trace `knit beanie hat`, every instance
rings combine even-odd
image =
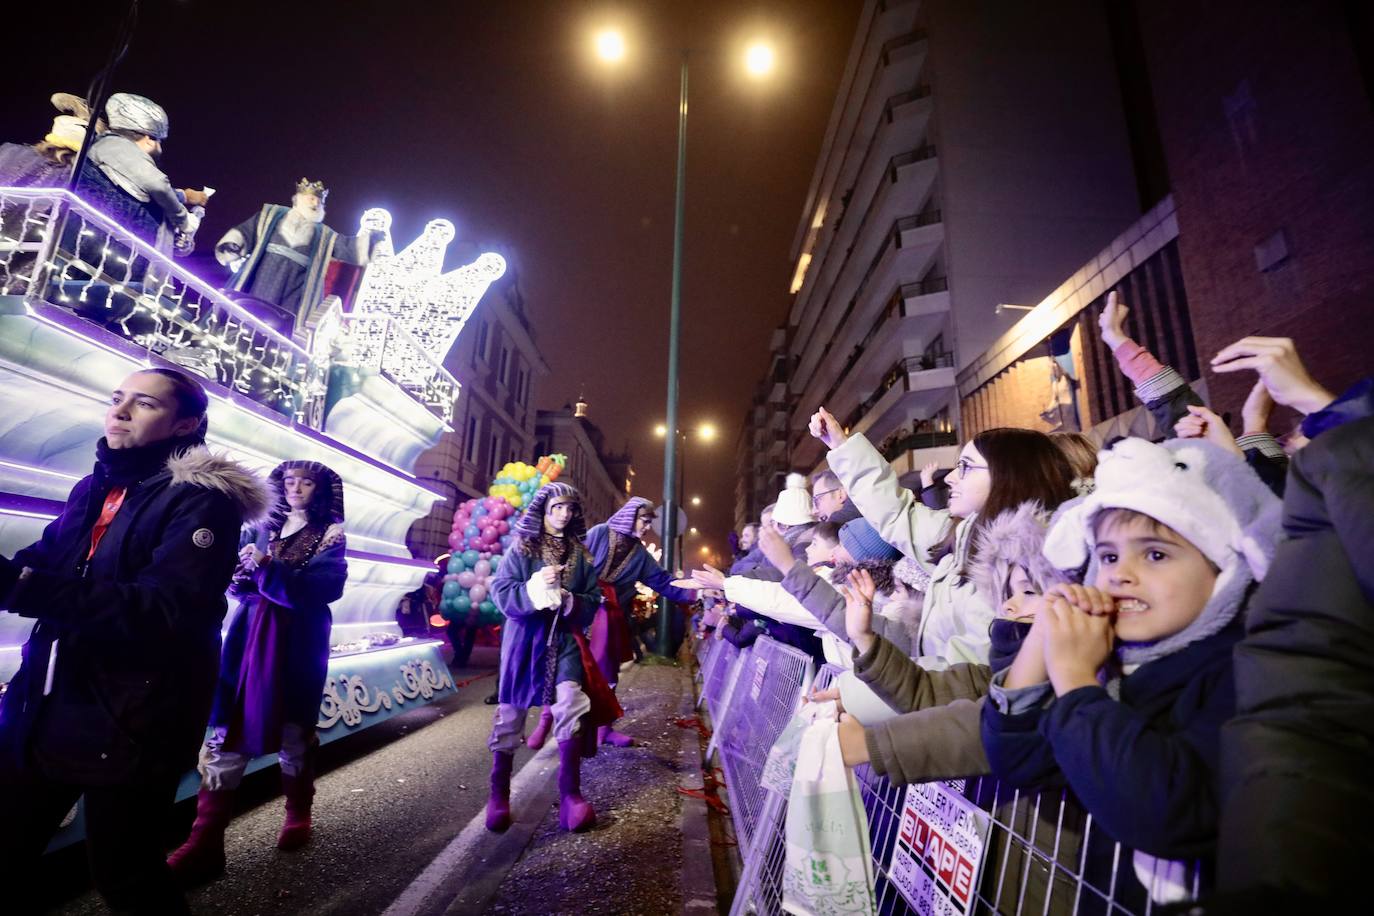
[[[840,543],[849,553],[857,564],[866,561],[882,561],[895,563],[902,555],[898,549],[885,542],[869,522],[861,517],[845,523],[840,529],[839,534]]]
[[[797,473],[789,473],[786,478],[785,487],[780,493],[774,508],[772,517],[775,522],[786,525],[802,525],[815,523],[815,519],[805,476]]]
[[[654,517],[653,504],[649,500],[643,497],[632,497],[606,521],[609,528],[619,534],[633,537],[635,533],[635,521],[641,510],[645,510],[650,518]]]
[[[1264,579],[1281,533],[1281,503],[1240,456],[1198,439],[1175,439],[1155,444],[1139,438],[1126,438],[1100,454],[1093,493],[1062,505],[1045,540],[1044,556],[1060,569],[1088,568],[1084,581],[1091,585],[1096,577],[1094,520],[1100,511],[1125,508],[1149,516],[1186,539],[1220,570],[1213,594],[1201,614],[1181,631],[1151,644],[1124,644],[1119,651],[1123,664],[1141,664],[1170,654],[1220,631],[1236,616],[1250,583]]]
[[[1070,577],[1058,569],[1043,553],[1050,518],[1038,502],[1028,501],[1001,514],[979,529],[976,549],[968,573],[976,588],[993,608],[999,607],[1008,597],[1008,585],[1013,567],[1021,567],[1039,592],[1043,595],[1051,586],[1069,581]]]

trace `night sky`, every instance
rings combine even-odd
[[[636,458],[636,492],[659,501],[663,451],[651,428],[663,418],[671,255],[679,48],[692,49],[680,416],[684,425],[711,420],[722,434],[711,448],[690,448],[686,490],[707,502],[692,518],[719,550],[732,521],[737,432],[766,359],[768,332],[786,318],[791,245],[856,23],[861,0],[794,0],[766,3],[688,0],[611,5],[543,0],[500,2],[185,2],[143,0],[137,34],[112,88],[147,95],[168,109],[172,129],[161,165],[177,186],[218,188],[197,241],[202,252],[266,201],[287,203],[297,177],[322,178],[331,188],[328,223],[348,233],[366,206],[385,206],[394,214],[393,237],[401,248],[433,217],[447,217],[459,228],[448,266],[468,261],[482,245],[510,250],[543,355],[553,370],[536,391],[539,407],[560,407],[583,390],[613,450],[628,442]],[[108,36],[125,0],[67,6],[85,18],[63,34],[64,18],[48,8],[41,22],[18,23],[7,12],[7,90],[0,99],[3,140],[30,142],[45,134],[53,113],[46,96],[59,89],[81,94],[109,51]],[[590,35],[598,23],[626,26],[632,57],[616,71],[592,60]],[[750,81],[739,66],[744,40],[765,35],[779,46],[779,68],[767,82]]]

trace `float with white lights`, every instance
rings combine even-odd
[[[333,605],[335,647],[318,725],[324,742],[455,690],[436,641],[402,637],[395,615],[398,601],[435,567],[430,559],[412,559],[405,545],[407,529],[446,495],[414,476],[415,461],[447,431],[460,386],[441,362],[488,287],[504,273],[505,262],[493,253],[446,274],[441,267],[454,227],[443,219],[431,222],[419,238],[393,255],[389,238],[362,276],[351,312],[326,299],[324,316],[305,340],[286,337],[68,191],[0,187],[0,550],[7,555],[37,539],[44,525],[57,515],[73,484],[90,471],[110,389],[136,368],[167,362],[193,370],[206,379],[211,396],[209,445],[265,473],[284,459],[313,459],[333,467],[345,481],[349,576],[343,597]],[[0,685],[14,675],[32,620],[0,613]]]

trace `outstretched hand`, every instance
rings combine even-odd
[[[848,438],[842,426],[826,408],[820,407],[812,416],[809,423],[809,431],[812,436],[822,441],[828,448],[833,450],[844,444]]]
[[[1122,343],[1128,339],[1124,329],[1124,325],[1130,308],[1119,301],[1117,292],[1113,290],[1108,293],[1107,298],[1098,320],[1101,338],[1104,344],[1114,350]]]
[[[933,486],[935,479],[935,475],[939,468],[939,463],[936,461],[931,461],[922,467],[920,471],[920,481],[923,489]]]
[[[1220,416],[1208,408],[1195,405],[1187,405],[1188,415],[1179,419],[1175,426],[1175,434],[1180,438],[1200,438],[1243,457],[1243,453],[1234,437]]]
[[[838,589],[845,600],[845,617],[846,633],[854,647],[861,653],[867,653],[876,641],[876,637],[872,629],[872,604],[875,593],[875,587],[870,573],[864,569],[859,569],[850,574],[847,584],[838,585]]]
[[[704,568],[692,571],[691,577],[701,588],[723,590],[725,581],[725,573],[707,564]]]
[[[1274,401],[1307,414],[1321,409],[1335,400],[1335,396],[1312,379],[1302,362],[1291,339],[1251,336],[1242,339],[1220,350],[1211,361],[1213,372],[1224,373],[1251,370],[1256,371]]]
[[[1242,407],[1242,435],[1268,434],[1269,430],[1269,420],[1275,404],[1263,380],[1259,380],[1253,386]]]
[[[870,761],[865,735],[864,725],[852,716],[847,714],[841,714],[837,732],[843,761],[846,767],[853,767]]]
[[[759,529],[758,544],[762,553],[769,562],[785,576],[791,569],[796,562],[791,548],[781,534],[770,525]]]

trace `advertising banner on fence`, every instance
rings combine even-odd
[[[960,916],[971,913],[991,826],[991,816],[964,798],[949,783],[923,783],[908,786],[901,814],[900,827],[888,866],[889,877],[913,909],[923,916]]]

